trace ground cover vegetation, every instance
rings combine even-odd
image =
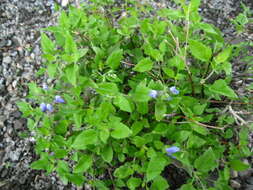
[[[162,8],[155,11],[150,5],[134,0],[127,0],[118,8],[112,0],[92,0],[78,8],[70,7],[68,11],[62,11],[59,17],[58,25],[46,28],[41,34],[41,43],[46,66],[36,73],[54,79],[52,83],[39,86],[35,83],[29,83],[29,102],[18,102],[18,106],[28,120],[28,127],[36,142],[35,151],[39,158],[31,164],[32,168],[46,171],[46,173],[56,172],[64,183],[73,183],[81,187],[85,182],[98,190],[111,189],[141,189],[162,190],[179,188],[183,190],[205,189],[212,190],[221,190],[232,189],[229,184],[231,170],[242,171],[250,168],[240,160],[251,155],[251,150],[247,147],[250,125],[238,125],[237,119],[230,103],[227,110],[216,102],[243,102],[250,110],[249,97],[239,97],[230,86],[233,75],[231,60],[242,52],[247,43],[231,44],[225,40],[219,29],[212,25],[204,22],[198,12],[201,0],[174,0],[178,8],[172,9]],[[181,184],[175,185],[168,175],[178,169],[186,172]],[[240,19],[235,21],[240,31]],[[175,169],[169,169],[172,164]]]

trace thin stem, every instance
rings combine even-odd
[[[187,64],[187,54],[188,44],[189,38],[190,22],[190,10],[191,4],[190,2],[187,13],[187,19],[186,17],[187,22],[186,27],[186,32],[185,47],[184,57],[184,61],[188,74],[189,79],[191,84],[192,92],[192,96],[196,95],[195,94],[195,89],[192,77],[192,73],[191,73],[190,69]]]

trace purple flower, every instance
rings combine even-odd
[[[47,111],[52,112],[54,111],[52,110],[54,110],[52,105],[51,104],[47,104],[46,107]]]
[[[47,110],[47,107],[45,103],[41,103],[40,106],[41,111],[44,112]]]
[[[55,95],[55,99],[54,102],[57,103],[65,103],[64,99],[60,96],[58,94],[56,97]]]
[[[149,95],[150,97],[155,98],[157,97],[158,93],[156,90],[150,90]]]
[[[48,90],[49,89],[47,85],[48,84],[43,84],[42,87],[44,90]]]
[[[168,101],[170,101],[174,98],[170,96],[165,99]]]
[[[176,146],[173,146],[169,148],[166,148],[166,153],[167,151],[168,156],[172,156],[172,154],[177,152],[180,151],[180,148]]]
[[[177,90],[175,86],[171,86],[173,87],[169,87],[171,88],[169,89],[172,94],[177,95],[179,94],[179,90]]]

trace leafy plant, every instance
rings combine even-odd
[[[38,74],[44,74],[53,79],[53,83],[41,87],[34,83],[29,84],[29,99],[33,99],[35,104],[31,105],[25,102],[19,102],[18,106],[28,120],[28,128],[35,134],[36,144],[35,150],[40,159],[30,164],[33,169],[45,170],[48,174],[55,170],[64,183],[70,182],[80,186],[87,182],[97,189],[155,189],[164,190],[169,188],[171,182],[164,174],[167,166],[173,164],[185,170],[189,177],[181,189],[232,189],[229,185],[229,169],[242,170],[248,168],[240,159],[250,154],[247,144],[246,134],[248,133],[246,126],[241,128],[238,142],[232,141],[232,137],[237,134],[232,116],[228,113],[220,114],[223,107],[216,107],[212,102],[223,100],[238,100],[238,96],[229,85],[232,75],[230,61],[233,57],[238,46],[226,43],[219,29],[210,24],[202,22],[198,10],[201,0],[192,0],[188,2],[181,0],[175,1],[178,5],[177,9],[163,8],[156,11],[149,6],[134,0],[124,2],[122,12],[120,7],[111,6],[112,1],[93,1],[85,4],[79,9],[72,7],[66,12],[61,12],[58,25],[49,27],[44,30],[51,33],[50,37],[43,31],[41,35],[41,43],[46,69],[42,69]],[[219,176],[217,182],[209,183],[209,178],[215,171]],[[238,150],[236,142],[243,148]],[[102,181],[99,176],[104,176]]]

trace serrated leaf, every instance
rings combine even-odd
[[[136,66],[132,69],[135,71],[141,72],[145,72],[151,70],[153,66],[153,62],[149,59],[151,58],[145,58],[141,60],[140,60],[137,65],[134,65]]]
[[[74,168],[73,172],[76,173],[83,173],[89,169],[92,165],[92,156],[87,154],[86,155],[82,155],[77,164]]]
[[[111,136],[116,139],[120,139],[128,137],[132,134],[132,131],[124,124],[120,122],[113,122],[112,127],[113,131],[111,132]]]
[[[194,40],[189,40],[189,46],[191,54],[197,59],[202,60],[200,61],[208,62],[210,59],[212,55],[212,51],[211,48],[198,41]]]
[[[54,43],[50,40],[46,34],[42,33],[41,36],[41,44],[43,52],[47,54],[53,53],[53,51],[55,47]]]
[[[122,165],[124,166],[121,166],[114,171],[114,176],[118,178],[123,179],[133,174],[134,171],[127,165]]]
[[[216,56],[214,57],[214,61],[218,64],[222,63],[227,61],[231,54],[232,50],[232,49],[233,48],[229,47],[225,49],[220,53]]]
[[[237,98],[237,96],[233,90],[229,87],[225,81],[226,80],[218,79],[220,80],[216,80],[210,87],[209,85],[209,90],[212,92],[216,93],[220,95],[226,96],[232,98]]]
[[[120,95],[116,97],[114,101],[114,104],[118,106],[120,109],[120,110],[128,112],[130,112],[131,114],[132,110],[129,100],[125,97],[122,95]]]
[[[167,162],[164,157],[154,156],[156,157],[152,157],[148,164],[148,167],[146,173],[147,177],[147,181],[153,180],[155,178],[160,175],[160,174],[163,170],[167,163]]]
[[[134,190],[141,185],[142,180],[140,178],[132,177],[127,181],[127,185],[130,190]]]
[[[114,83],[105,82],[103,83],[98,84],[98,88],[95,90],[99,93],[103,95],[110,95],[114,96],[117,95],[118,91],[119,91],[117,85]]]
[[[79,134],[75,139],[72,145],[72,148],[80,150],[86,149],[86,146],[92,144],[96,144],[98,139],[97,136],[97,132],[93,129],[88,129],[84,131]]]
[[[214,153],[211,147],[210,148],[197,158],[194,163],[194,167],[201,172],[206,173],[204,172],[208,172],[216,168],[217,166],[216,158]]]
[[[109,164],[112,160],[113,156],[113,150],[111,146],[110,145],[106,145],[101,151],[101,155],[104,161],[108,162]]]
[[[122,49],[118,49],[114,51],[113,51],[107,59],[106,62],[107,65],[113,69],[117,69],[118,68],[123,57],[123,51]]]
[[[64,49],[67,54],[70,54],[77,53],[77,46],[73,38],[70,34],[67,34],[65,38],[65,45]]]

